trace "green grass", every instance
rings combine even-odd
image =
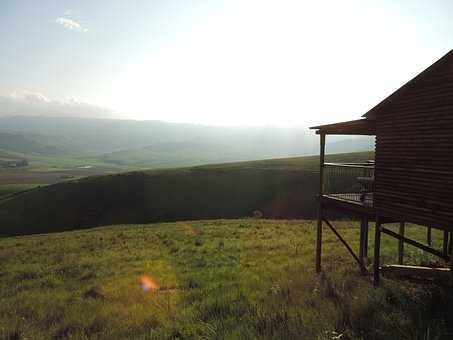
[[[315,197],[318,191],[318,175],[319,159],[316,155],[308,157],[291,158],[249,162],[230,163],[184,168],[139,171],[105,176],[93,177],[46,186],[0,203],[0,235],[19,235],[77,229],[110,224],[156,222],[195,219],[235,218],[252,216],[254,210],[260,210],[265,218],[313,218],[316,211]],[[361,161],[373,158],[373,153],[360,153],[329,155],[328,161]]]
[[[184,150],[170,154],[163,152],[156,152],[143,148],[141,149],[125,150],[113,152],[90,158],[97,162],[101,162],[115,166],[119,166],[140,169],[152,168],[156,169],[161,168],[178,167],[196,165],[210,163],[221,160],[228,159],[225,155],[217,153],[213,150],[212,154],[205,156],[194,154],[192,152]],[[215,154],[219,155],[216,158]]]
[[[70,170],[82,166],[89,165],[99,167],[107,167],[111,168],[114,167],[119,169],[117,170],[128,169],[127,167],[121,167],[106,163],[98,160],[80,157],[47,156],[37,155],[30,155],[25,158],[29,160],[29,165],[28,169],[35,171],[40,171],[45,172],[59,170]]]
[[[205,165],[193,168],[212,169],[265,169],[288,170],[297,170],[319,172],[319,156],[315,156],[310,156],[287,158],[282,158],[262,160],[239,162],[235,162],[216,164]],[[353,153],[330,154],[326,155],[326,162],[344,162],[348,163],[355,162],[362,162],[374,159],[374,152],[355,152]]]
[[[453,329],[453,298],[447,289],[428,283],[414,283],[383,278],[382,287],[373,289],[368,276],[361,276],[352,259],[332,234],[326,231],[324,240],[323,275],[316,275],[313,269],[315,234],[314,221],[299,221],[242,219],[238,220],[218,220],[141,225],[121,225],[82,231],[0,239],[0,338],[11,339],[126,339],[385,339],[435,339]],[[395,262],[397,241],[384,236],[382,242],[382,262]],[[358,228],[348,228],[349,222],[336,223],[341,233],[356,249],[358,245]],[[144,292],[138,281],[142,275],[152,276],[161,285],[158,291]],[[431,258],[408,246],[406,259],[407,263],[433,262]],[[421,240],[424,235],[424,230],[410,225],[406,230],[410,237]],[[434,234],[435,246],[441,245],[437,230]]]

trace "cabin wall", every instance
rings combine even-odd
[[[375,186],[375,206],[377,214],[396,218],[410,222],[453,230],[453,63],[451,58],[422,79],[414,86],[405,89],[404,96],[388,105],[385,110],[374,117],[376,121]]]

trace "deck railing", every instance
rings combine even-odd
[[[324,163],[323,190],[323,194],[328,196],[335,197],[342,200],[349,201],[371,207],[373,206],[374,178],[374,162],[370,161],[365,163]]]

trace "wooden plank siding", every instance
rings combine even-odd
[[[451,52],[366,114],[367,118],[375,120],[376,126],[375,177],[375,208],[377,214],[411,222],[453,231],[453,53]]]

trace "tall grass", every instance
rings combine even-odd
[[[106,227],[92,230],[0,239],[0,339],[64,339],[300,339],[436,339],[447,338],[453,327],[453,298],[449,289],[429,282],[420,283],[384,278],[382,287],[374,290],[367,275],[362,275],[353,260],[331,234],[325,233],[323,264],[324,274],[316,275],[313,270],[315,229],[311,221],[278,221],[255,219],[242,219]],[[339,230],[354,247],[358,248],[358,226],[349,222],[337,222]],[[397,243],[393,240],[383,237],[383,262],[392,262],[396,257]],[[156,280],[159,289],[143,290],[139,280],[144,274]],[[421,259],[418,251],[408,246],[406,261],[417,264]],[[408,226],[408,235],[421,240],[424,232],[415,226]],[[435,246],[440,246],[440,235],[434,233]],[[433,261],[432,257],[423,257],[423,261]]]

